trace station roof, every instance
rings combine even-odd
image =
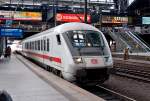
[[[149,16],[150,14],[149,10],[150,12],[150,0],[134,0],[134,2],[132,2],[130,6],[129,6],[127,10],[129,10],[127,11],[132,13],[130,14],[134,13],[138,14],[139,16],[139,14],[143,16]]]
[[[150,8],[150,0],[134,0],[130,6],[127,8],[130,10],[140,9],[139,10]]]
[[[85,0],[0,0],[0,9],[2,10],[6,9],[6,10],[10,9],[12,10],[16,8],[18,9],[16,10],[26,10],[24,9],[31,10],[41,10],[42,5],[44,7],[52,6],[54,4],[61,6],[65,6],[78,7],[84,7],[85,4]],[[102,10],[106,9],[104,10],[113,10],[114,8],[114,4],[115,6],[114,0],[87,0],[89,8],[90,7],[94,7],[98,8],[97,7],[102,9]]]
[[[8,4],[12,3],[15,4],[20,4],[18,3],[23,4],[21,3],[25,4],[29,4],[34,3],[38,5],[38,4],[42,4],[46,3],[51,4],[55,1],[61,3],[83,3],[86,1],[84,0],[0,0],[0,4]],[[87,0],[88,3],[97,4],[114,4],[113,1],[114,0]]]

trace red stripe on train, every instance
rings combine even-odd
[[[58,63],[62,63],[61,58],[55,57],[50,56],[36,53],[27,51],[23,51],[25,52],[32,55],[36,56],[40,58],[49,59],[47,60],[53,61]]]

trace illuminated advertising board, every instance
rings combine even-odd
[[[119,24],[124,23],[128,23],[128,17],[124,17],[110,16],[102,16],[102,23],[112,23],[117,24],[118,23]]]
[[[38,12],[29,12],[21,11],[23,12],[19,11],[0,11],[0,20],[42,20],[42,13]]]
[[[22,20],[42,20],[42,16],[41,13],[37,12],[16,12],[14,15],[14,19],[19,20],[19,19]]]
[[[17,37],[21,38],[23,35],[23,30],[22,29],[12,28],[1,28],[0,31],[0,36],[9,37]]]
[[[142,17],[142,24],[150,24],[150,17]]]
[[[84,14],[70,14],[62,13],[58,13],[56,16],[56,21],[63,22],[84,22]],[[90,24],[91,20],[91,16],[89,15],[87,15],[87,22],[89,22]]]

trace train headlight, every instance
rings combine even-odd
[[[106,56],[105,59],[106,62],[108,62],[109,58],[109,56]]]
[[[81,63],[83,63],[83,59],[80,57],[76,57],[75,59],[74,57],[74,62],[78,64]]]
[[[112,58],[111,56],[106,56],[105,58],[105,62],[107,62],[107,64],[112,64],[113,63]]]

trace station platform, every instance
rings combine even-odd
[[[40,68],[36,65],[31,63],[27,60],[20,56],[17,56],[13,54],[10,60],[8,59],[0,59],[0,90],[6,90],[11,96],[13,100],[14,101],[93,101],[105,101],[99,97],[96,96],[71,83],[68,82]]]

